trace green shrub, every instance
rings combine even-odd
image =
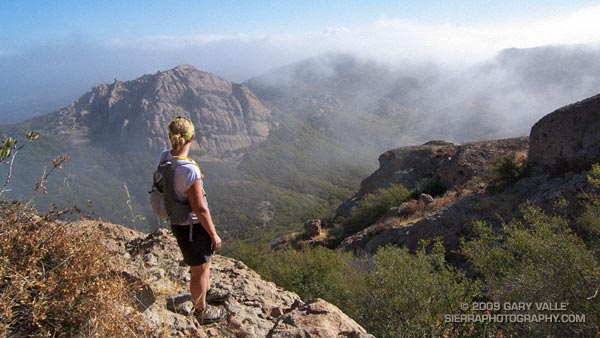
[[[315,297],[323,298],[336,305],[343,311],[377,337],[438,336],[445,332],[450,332],[451,326],[444,324],[444,314],[455,313],[462,302],[469,301],[479,294],[479,285],[467,279],[463,273],[447,265],[444,259],[445,252],[441,243],[435,242],[431,253],[426,253],[424,247],[415,255],[410,253],[405,249],[389,247],[379,250],[374,258],[357,258],[348,253],[339,252],[320,247],[308,248],[301,251],[272,251],[264,244],[236,242],[232,256],[242,260],[264,277],[289,290],[297,292],[304,300]]]
[[[510,155],[501,156],[491,164],[491,173],[486,178],[488,192],[497,193],[502,191],[526,174],[527,166],[527,162],[525,158],[520,158],[515,154],[508,154]]]
[[[600,165],[594,164],[588,176],[588,182],[597,190],[582,196],[588,200],[584,205],[584,210],[579,216],[576,221],[576,229],[585,241],[589,248],[594,252],[597,259],[600,259],[600,198],[597,191],[600,187]]]
[[[410,198],[410,191],[401,185],[395,185],[388,188],[379,189],[375,193],[364,196],[352,210],[349,217],[342,221],[342,226],[335,235],[337,237],[343,237],[347,235],[355,233],[373,224],[393,207],[397,207],[401,203]]]
[[[448,189],[440,180],[427,180],[421,184],[412,192],[411,197],[417,200],[421,194],[426,194],[430,195],[434,197],[444,195]]]
[[[359,275],[354,268],[353,257],[348,253],[341,253],[321,247],[307,248],[301,251],[292,250],[280,251],[271,251],[265,243],[260,244],[237,241],[230,255],[235,258],[240,259],[264,277],[287,289],[296,292],[304,299],[308,299],[317,297],[325,299],[333,303],[349,299],[352,288],[350,286],[359,284],[350,281],[356,277],[360,279]]]
[[[491,300],[497,302],[534,302],[569,303],[566,313],[585,314],[586,323],[544,323],[508,324],[501,327],[505,332],[517,336],[545,336],[550,334],[554,336],[595,335],[597,326],[600,322],[600,303],[596,301],[588,301],[586,298],[594,294],[600,279],[599,266],[592,253],[586,247],[583,241],[570,230],[567,220],[561,217],[547,214],[532,206],[525,206],[522,211],[524,215],[522,220],[514,220],[497,232],[485,223],[477,223],[475,227],[476,239],[464,244],[463,252],[472,263],[474,269],[484,280],[487,286],[486,296]]]
[[[387,247],[379,250],[375,258],[375,266],[373,272],[368,276],[367,283],[368,292],[361,316],[370,332],[379,337],[438,337],[450,330],[450,324],[444,324],[444,315],[458,312],[461,303],[470,301],[479,294],[479,285],[466,278],[464,273],[449,266],[444,259],[445,252],[442,243],[436,240],[430,253],[426,253],[424,246],[414,255],[404,248]]]

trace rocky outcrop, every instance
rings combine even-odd
[[[313,237],[317,236],[321,234],[321,220],[319,219],[309,219],[311,220],[306,220],[304,224],[305,234],[308,237]]]
[[[591,192],[592,188],[587,179],[588,172],[582,172],[577,174],[564,177],[551,177],[544,175],[523,178],[510,188],[501,193],[492,195],[486,194],[475,194],[461,198],[456,202],[420,219],[409,222],[399,222],[394,217],[388,214],[375,224],[355,234],[344,239],[340,246],[343,250],[364,253],[373,254],[381,247],[388,245],[403,246],[413,250],[418,248],[420,240],[425,239],[440,238],[448,249],[455,250],[459,248],[460,238],[469,236],[473,224],[477,221],[484,221],[493,225],[499,225],[521,215],[520,206],[526,203],[531,203],[544,209],[549,212],[559,212],[567,218],[572,218],[578,215],[581,210],[581,197],[583,193]],[[561,209],[557,209],[557,203],[560,199],[566,201]]]
[[[33,120],[34,129],[39,129],[75,143],[118,146],[120,150],[127,149],[158,151],[169,147],[166,127],[173,118],[179,115],[189,117],[195,123],[197,139],[193,146],[194,150],[207,152],[212,155],[221,155],[229,151],[240,149],[265,140],[269,133],[269,122],[271,111],[244,85],[230,82],[210,73],[202,72],[189,65],[182,65],[170,70],[150,75],[145,75],[135,80],[123,82],[115,80],[113,84],[100,84],[67,107],[45,117]]]
[[[531,143],[529,151],[529,163],[538,174],[548,170],[558,174],[570,171],[575,172],[588,169],[592,163],[600,162],[600,132],[600,94],[587,99],[559,109],[545,116],[534,125],[531,131]]]
[[[266,337],[270,338],[272,337],[291,338],[315,337],[326,338],[374,338],[345,314],[333,305],[321,299],[315,299],[279,318],[276,324]]]
[[[373,254],[381,247],[388,245],[403,246],[413,250],[418,248],[420,240],[426,240],[436,238],[441,239],[446,247],[451,250],[456,250],[459,245],[460,237],[468,234],[470,228],[475,221],[485,221],[496,223],[519,215],[518,205],[524,201],[515,194],[506,193],[498,195],[473,195],[465,197],[454,203],[436,212],[421,219],[388,227],[381,226],[386,223],[394,223],[390,217],[385,217],[377,223],[345,239],[340,246],[344,250],[349,251]]]
[[[349,251],[375,253],[378,248],[390,244],[415,249],[421,239],[441,238],[449,250],[458,249],[461,236],[468,237],[472,225],[476,220],[498,225],[520,216],[520,207],[525,201],[551,212],[559,212],[569,219],[574,219],[581,212],[581,197],[593,189],[587,179],[589,166],[593,163],[600,162],[600,137],[597,132],[600,128],[600,95],[560,109],[544,117],[533,126],[530,137],[529,158],[529,173],[499,194],[466,194],[453,203],[433,213],[409,222],[401,222],[402,217],[391,211],[375,224],[344,239],[339,247]],[[416,147],[402,148],[386,152],[380,158],[381,168],[362,183],[358,196],[362,196],[379,188],[400,183],[410,187],[416,186],[412,182],[427,179],[438,179],[445,184],[459,186],[470,179],[484,175],[490,160],[509,152],[525,152],[527,145],[527,137],[507,140],[488,141],[456,146],[447,143],[435,142]]]
[[[528,137],[477,142],[458,145],[441,141],[432,141],[419,146],[403,147],[387,151],[379,157],[380,168],[360,183],[361,187],[357,194],[350,200],[341,205],[336,212],[337,215],[347,216],[352,206],[366,194],[373,193],[379,189],[401,184],[410,189],[418,189],[429,183],[435,182],[440,183],[447,188],[456,188],[464,186],[473,179],[484,177],[489,170],[491,162],[503,155],[519,153],[526,153],[528,148]]]
[[[162,229],[147,235],[114,224],[86,221],[75,225],[77,231],[84,229],[99,229],[105,238],[104,242],[109,250],[128,259],[127,271],[122,272],[129,278],[142,281],[146,287],[136,294],[138,301],[125,311],[139,311],[150,328],[153,336],[160,337],[189,336],[200,337],[303,337],[309,336],[322,337],[367,337],[366,331],[359,325],[334,306],[322,300],[311,301],[305,304],[297,294],[284,290],[272,283],[264,280],[255,272],[239,261],[218,255],[214,256],[211,266],[211,288],[231,290],[233,296],[223,304],[227,311],[227,321],[201,326],[188,314],[192,306],[189,300],[189,268],[185,266],[175,240],[168,230]]]

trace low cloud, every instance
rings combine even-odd
[[[491,57],[501,50],[507,48],[527,48],[547,45],[580,44],[600,44],[600,5],[585,8],[563,15],[534,20],[506,21],[475,25],[460,25],[448,23],[433,24],[414,21],[383,17],[371,23],[354,27],[331,27],[321,31],[312,31],[301,33],[239,34],[227,35],[201,34],[186,36],[150,36],[134,40],[114,40],[113,44],[121,47],[138,48],[157,51],[178,50],[182,52],[199,47],[210,49],[226,44],[232,47],[231,53],[235,53],[237,48],[250,48],[260,51],[265,64],[274,65],[270,58],[285,55],[290,63],[305,58],[331,52],[351,53],[381,62],[391,63],[423,60],[448,65],[457,65],[476,62]],[[244,61],[259,64],[260,60],[250,59]],[[246,77],[257,75],[247,72]],[[238,58],[243,59],[245,54],[241,53]]]
[[[519,21],[472,25],[460,25],[449,23],[434,24],[383,17],[371,23],[353,27],[332,27],[324,30],[300,33],[236,34],[227,35],[211,34],[196,34],[185,36],[144,36],[136,38],[116,37],[106,41],[88,41],[82,36],[59,44],[38,46],[26,51],[0,50],[0,102],[26,100],[32,97],[66,97],[74,99],[97,83],[111,81],[115,78],[122,80],[132,79],[144,74],[172,68],[178,64],[192,64],[202,70],[212,72],[233,81],[240,82],[275,68],[325,53],[348,53],[397,67],[428,62],[447,67],[466,68],[475,63],[491,58],[503,49],[513,47],[523,48],[546,45],[575,44],[598,44],[600,37],[600,6],[593,6],[559,16],[529,21]]]

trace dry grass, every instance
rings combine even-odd
[[[326,229],[322,229],[319,235],[312,237],[311,236],[311,240],[315,241],[322,240],[327,238],[329,234],[329,231]]]
[[[443,196],[435,197],[431,203],[427,204],[421,201],[416,200],[412,200],[403,203],[398,207],[397,217],[392,217],[380,222],[382,229],[385,229],[393,227],[398,227],[415,222],[457,201],[460,198],[459,193],[453,190],[448,190]]]
[[[370,229],[371,234],[374,235],[382,233],[390,229],[394,228],[398,228],[407,225],[411,224],[421,219],[423,217],[411,217],[413,216],[407,218],[393,217],[388,218],[382,221],[377,223],[372,227]]]
[[[146,336],[147,331],[138,313],[131,306],[133,285],[128,283],[120,274],[124,264],[117,255],[110,253],[101,242],[102,236],[91,234],[87,231],[74,231],[64,222],[57,221],[62,212],[54,211],[39,217],[18,202],[3,202],[0,206],[0,335],[11,337],[31,336],[42,337],[135,337]]]
[[[425,208],[425,204],[416,200],[412,200],[402,203],[399,207],[398,212],[398,216],[405,219],[418,217],[422,216],[423,212]]]
[[[426,212],[430,213],[438,210],[457,201],[460,198],[459,193],[453,190],[448,190],[443,196],[437,197],[434,198],[433,202],[426,207]]]

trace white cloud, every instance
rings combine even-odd
[[[226,35],[224,34],[199,34],[184,36],[177,36],[163,35],[147,36],[140,39],[132,39],[116,38],[109,40],[107,44],[110,46],[119,47],[129,47],[133,46],[138,48],[149,49],[177,49],[202,46],[213,43],[216,43],[224,41],[233,41],[248,42],[260,40],[262,37],[257,35],[241,34]]]
[[[27,51],[13,51],[0,48],[0,99],[24,92],[32,92],[32,84],[36,84],[45,95],[53,95],[48,88],[71,88],[67,95],[74,95],[88,89],[90,85],[115,79],[131,79],[143,74],[171,68],[178,64],[187,63],[237,82],[261,75],[275,68],[328,52],[346,52],[404,68],[424,61],[438,64],[465,67],[492,57],[502,49],[513,47],[523,48],[553,44],[600,44],[600,5],[585,8],[559,16],[526,21],[500,22],[476,25],[436,24],[382,17],[373,22],[349,27],[328,27],[322,30],[299,33],[289,32],[276,32],[261,34],[196,34],[181,36],[165,35],[147,36],[138,38],[118,37],[100,43],[96,40],[86,41],[85,37],[35,47]]]
[[[112,43],[120,45],[134,44],[141,48],[172,49],[205,46],[222,42],[241,42],[245,48],[252,45],[270,52],[281,52],[299,59],[327,52],[349,52],[391,63],[404,60],[415,61],[423,60],[452,65],[475,62],[492,56],[502,49],[514,47],[523,48],[554,44],[594,44],[600,42],[600,5],[580,9],[563,15],[530,21],[514,21],[467,26],[446,23],[434,24],[383,17],[369,24],[353,27],[329,27],[322,31],[298,33],[243,34],[227,35],[203,34],[184,36],[151,36],[140,40],[128,41],[113,40]]]

